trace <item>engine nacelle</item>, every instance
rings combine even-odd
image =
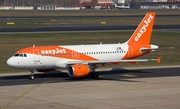
[[[90,71],[90,69],[88,65],[72,65],[68,67],[68,74],[70,77],[77,78],[83,77],[88,75]]]

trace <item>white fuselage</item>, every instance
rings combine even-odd
[[[56,68],[66,68],[67,66],[66,62],[67,63],[69,61],[84,61],[84,59],[80,59],[82,55],[86,55],[90,57],[94,58],[94,60],[102,61],[115,60],[120,60],[124,57],[128,50],[128,46],[125,42],[124,44],[106,44],[88,45],[77,45],[61,46],[59,47],[63,47],[66,51],[66,48],[72,50],[72,52],[67,52],[59,54],[52,54],[51,52],[51,55],[61,55],[61,57],[51,56],[48,55],[50,54],[44,55],[40,54],[33,54],[23,53],[27,55],[27,57],[23,56],[12,56],[7,62],[7,64],[13,67],[23,69],[39,69]],[[41,51],[35,48],[34,48],[38,53],[42,52]],[[71,58],[66,58],[67,55],[69,55]],[[85,60],[88,61],[94,61],[92,60]]]

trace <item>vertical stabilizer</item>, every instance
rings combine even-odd
[[[149,44],[150,42],[152,30],[154,23],[156,13],[154,12],[148,12],[143,19],[132,35],[128,41],[126,42],[130,45],[138,43],[145,44]]]

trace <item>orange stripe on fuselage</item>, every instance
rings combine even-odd
[[[30,54],[34,54],[33,50],[34,51],[35,49],[36,53],[38,51],[37,55],[38,53],[38,55],[47,56],[62,58],[70,59],[74,59],[87,61],[92,60],[97,60],[97,59],[92,57],[85,54],[83,54],[79,52],[66,48],[59,46],[38,46],[34,47],[31,47],[22,49],[17,52],[17,54],[25,53]]]

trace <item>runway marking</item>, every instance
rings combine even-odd
[[[131,77],[134,78],[132,77],[137,77],[137,75],[127,74],[121,74],[121,76],[127,77]]]
[[[17,101],[21,98],[29,93],[36,88],[43,84],[50,82],[51,81],[46,81],[48,82],[44,82],[36,85],[31,88],[23,93],[19,96],[14,99],[2,107],[0,109],[4,109],[11,105],[12,104]]]

